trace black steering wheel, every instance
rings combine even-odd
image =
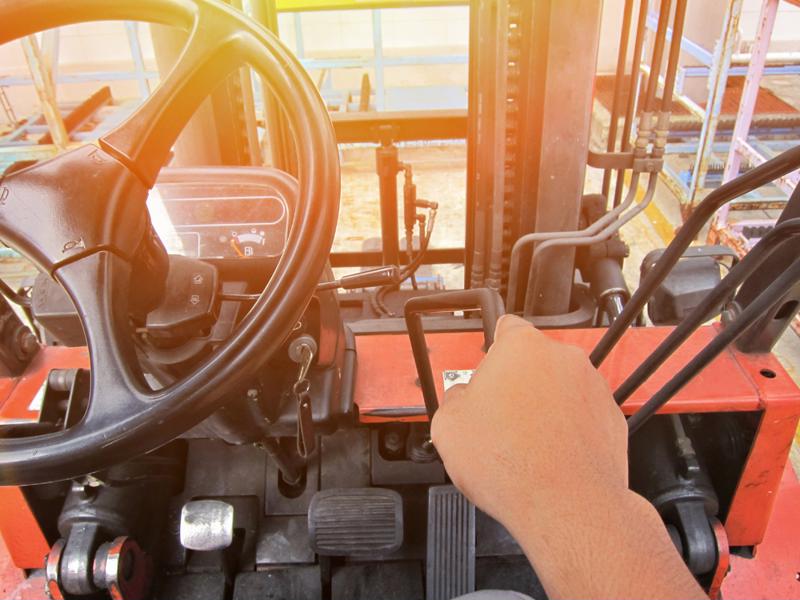
[[[292,53],[272,34],[232,8],[215,0],[4,0],[0,5],[0,44],[52,27],[97,20],[138,20],[180,27],[190,33],[188,42],[174,68],[134,114],[95,145],[87,145],[0,179],[0,237],[61,283],[78,310],[87,339],[91,361],[91,389],[85,414],[76,424],[56,433],[0,441],[0,485],[24,485],[77,477],[154,450],[180,435],[219,408],[226,395],[254,376],[287,337],[311,298],[330,251],[336,224],[340,183],[337,148],[328,113],[313,83]],[[226,342],[191,374],[172,385],[154,392],[146,383],[135,355],[129,323],[130,308],[164,252],[150,223],[145,200],[175,140],[199,103],[226,75],[246,64],[262,74],[281,103],[294,137],[299,167],[299,196],[285,250],[268,285],[244,321]],[[157,289],[163,282],[154,279],[149,285]]]

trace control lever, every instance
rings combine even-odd
[[[318,283],[316,290],[321,291],[335,289],[356,289],[372,287],[378,287],[401,283],[402,279],[400,272],[400,268],[396,265],[389,265],[348,275],[336,280]]]
[[[428,417],[432,419],[439,405],[435,383],[425,338],[421,315],[426,313],[447,312],[462,310],[480,309],[483,324],[484,340],[484,351],[488,350],[494,340],[496,322],[505,312],[503,300],[497,291],[486,288],[475,288],[475,289],[451,291],[438,294],[416,297],[407,301],[404,306],[405,320]]]
[[[320,282],[316,288],[316,292],[331,290],[342,289],[346,290],[374,287],[400,284],[403,280],[400,267],[395,264],[354,273],[332,281]],[[230,301],[253,302],[259,299],[260,294],[250,293],[241,294],[234,293],[221,293],[219,299]]]

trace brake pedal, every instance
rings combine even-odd
[[[403,543],[403,521],[402,498],[396,491],[379,488],[340,488],[318,491],[312,499],[308,511],[308,527],[311,546],[317,554],[325,556],[360,556],[390,553],[398,549]]]
[[[426,600],[446,600],[475,591],[475,508],[453,485],[429,487],[428,500],[427,550],[426,581]]]

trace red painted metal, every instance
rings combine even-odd
[[[723,583],[722,590],[725,600],[768,599],[800,599],[800,517],[800,484],[790,464],[785,469],[769,525],[762,544],[758,546],[755,558],[749,559],[736,556],[731,556],[731,570]]]
[[[793,381],[779,366],[776,359],[770,355],[739,355],[735,356],[755,386],[762,401],[763,412],[757,432],[725,522],[731,545],[757,545],[763,540],[782,475],[791,449],[800,416],[799,391]]]
[[[16,421],[37,421],[39,416],[39,409],[35,402],[37,395],[42,388],[51,370],[58,369],[89,368],[89,357],[87,348],[83,347],[74,348],[54,346],[48,346],[41,349],[23,374],[18,378],[0,378],[0,398],[4,388],[9,389],[4,402],[0,402],[0,424]]]
[[[399,407],[424,408],[421,391],[417,383],[417,375],[407,335],[398,334],[356,337],[358,362],[354,399],[362,414],[361,422],[378,422],[396,419],[369,416],[370,412]],[[661,411],[666,413],[685,412],[753,411],[762,408],[762,399],[746,368],[749,357],[726,351],[673,398]],[[630,328],[599,369],[613,390],[651,353],[672,329],[667,327]],[[430,334],[426,335],[433,371],[437,374],[449,369],[475,369],[482,359],[483,334],[479,332]],[[622,407],[625,415],[634,412],[715,336],[714,327],[704,327],[696,331],[684,345],[630,397]],[[603,333],[602,329],[545,330],[551,338],[591,351]],[[766,357],[757,364],[773,369],[782,380],[788,380],[788,376],[775,358]],[[443,382],[439,376],[436,383],[439,394],[443,394]],[[795,397],[800,400],[800,394],[795,387]],[[412,420],[425,420],[424,416]]]
[[[89,361],[87,348],[46,347],[39,352],[23,375],[15,379],[0,379],[0,398],[5,398],[0,404],[0,424],[23,421],[34,421],[38,420],[39,410],[36,401],[50,370],[58,368],[79,368],[88,367]],[[17,567],[27,569],[42,568],[49,547],[34,516],[29,507],[21,490],[16,487],[0,487],[0,532],[13,562]]]
[[[16,487],[0,487],[0,534],[9,550],[12,561],[17,567],[29,569],[42,567],[44,563],[44,558],[49,550],[49,546],[37,522],[28,505],[20,488]]]
[[[747,355],[728,349],[684,387],[660,412],[683,413],[757,411],[762,413],[761,422],[725,522],[730,544],[735,547],[761,544],[769,521],[774,499],[800,417],[800,391],[773,355]],[[359,361],[354,398],[359,407],[362,423],[396,420],[369,414],[398,407],[420,408],[424,406],[408,338],[404,335],[382,335],[356,337]],[[666,327],[630,328],[600,368],[612,390],[616,388],[672,330]],[[438,374],[447,369],[474,369],[482,359],[483,334],[479,332],[431,334],[426,336],[433,371]],[[621,407],[628,416],[637,409],[714,337],[717,326],[707,326],[699,329]],[[590,351],[604,331],[600,329],[550,330],[544,332],[555,339]],[[439,376],[436,382],[439,394],[443,394],[443,381]],[[426,420],[425,416],[402,420]]]

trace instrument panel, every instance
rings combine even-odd
[[[286,174],[273,169],[242,167],[214,167],[212,168],[164,169],[148,198],[148,207],[153,225],[169,253],[200,259],[243,259],[280,257],[285,247],[290,221],[290,209],[296,196],[296,182]]]

